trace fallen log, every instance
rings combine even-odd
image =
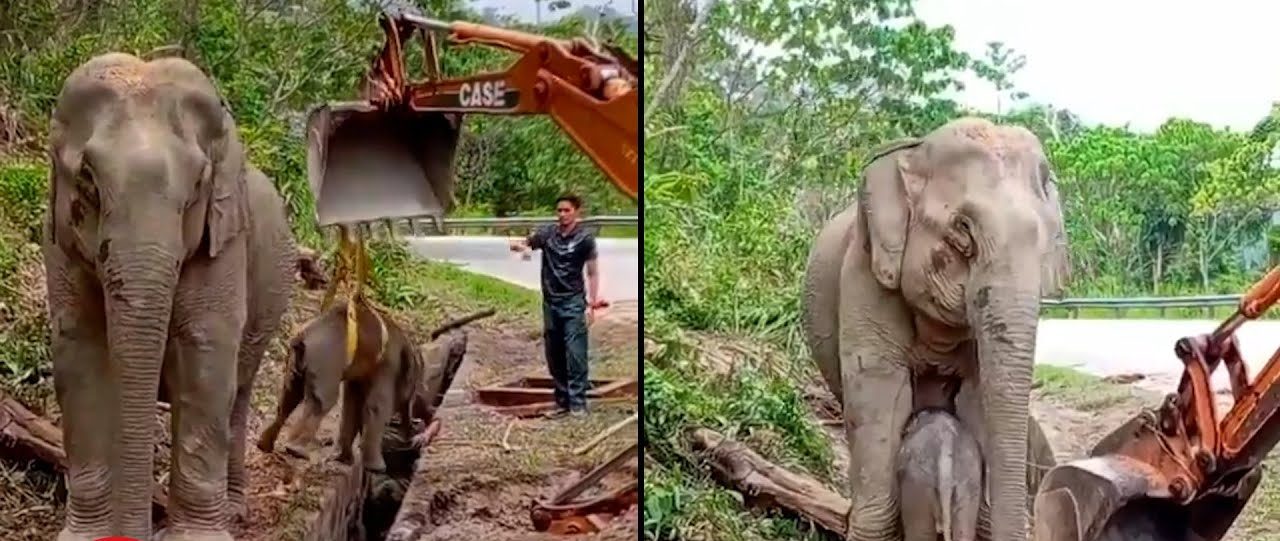
[[[32,412],[19,402],[0,391],[0,459],[18,461],[35,461],[51,466],[58,474],[65,474],[68,468],[61,429],[48,420]],[[153,521],[158,522],[166,516],[167,497],[165,486],[155,483],[152,496],[153,514]]]
[[[60,474],[66,470],[66,457],[62,447],[61,430],[51,422],[33,413],[16,400],[0,392],[0,452],[5,459],[19,461],[37,461],[53,466]]]
[[[851,502],[815,479],[789,471],[768,461],[741,443],[730,440],[710,429],[699,428],[689,431],[688,437],[694,449],[709,460],[712,470],[712,476],[719,482],[739,492],[754,505],[783,509],[806,519],[841,538],[845,538],[845,518]]]

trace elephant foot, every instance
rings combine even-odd
[[[104,536],[91,536],[72,532],[64,527],[59,533],[55,541],[93,541],[101,538]]]
[[[235,541],[228,531],[210,532],[197,532],[181,530],[170,530],[166,529],[157,533],[154,537],[155,541]]]
[[[247,517],[247,507],[242,496],[238,498],[229,497],[226,507],[226,512],[227,516],[232,523],[243,523]]]

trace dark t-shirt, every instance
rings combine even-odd
[[[584,265],[597,257],[596,241],[593,235],[580,225],[568,234],[561,233],[557,225],[546,225],[535,230],[526,240],[529,248],[542,250],[541,275],[542,290],[544,297],[555,300],[584,294]]]

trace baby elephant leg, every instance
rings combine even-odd
[[[953,416],[943,411],[928,409],[916,413],[909,422],[898,454],[897,475],[900,487],[904,541],[936,541],[940,536],[948,541],[976,541],[979,507],[982,496],[982,462],[977,440],[965,430]]]

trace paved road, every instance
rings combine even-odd
[[[1182,364],[1173,353],[1174,344],[1179,338],[1210,332],[1219,324],[1219,320],[1127,320],[1043,319],[1038,330],[1036,363],[1071,367],[1100,376],[1138,372],[1148,377],[1138,385],[1163,392],[1172,392],[1182,369]],[[1280,344],[1280,321],[1257,321],[1247,323],[1237,333],[1250,377],[1254,377]],[[1217,370],[1214,377],[1215,387],[1228,387],[1225,371]]]
[[[534,251],[530,260],[522,260],[519,255],[508,250],[509,237],[473,236],[430,236],[426,237],[408,237],[409,246],[420,256],[427,259],[455,263],[471,271],[492,276],[532,289],[539,289],[541,251]],[[598,238],[597,243],[599,258],[601,294],[609,301],[638,300],[639,278],[638,240],[634,239]]]
[[[1038,333],[1036,363],[1071,367],[1098,376],[1139,373],[1148,377],[1138,385],[1165,392],[1171,391],[1181,370],[1181,364],[1173,354],[1174,343],[1180,338],[1211,331],[1220,321],[1214,320],[1137,320],[1047,319],[1041,321]],[[489,275],[533,289],[539,288],[540,253],[536,251],[528,262],[508,250],[506,237],[409,237],[410,246],[422,257],[456,263],[470,270]],[[601,261],[603,295],[612,301],[638,300],[639,279],[638,242],[634,239],[598,239]],[[1256,374],[1280,344],[1280,321],[1249,322],[1238,333],[1251,376]],[[1227,386],[1226,374],[1219,370],[1213,379],[1216,386]]]

